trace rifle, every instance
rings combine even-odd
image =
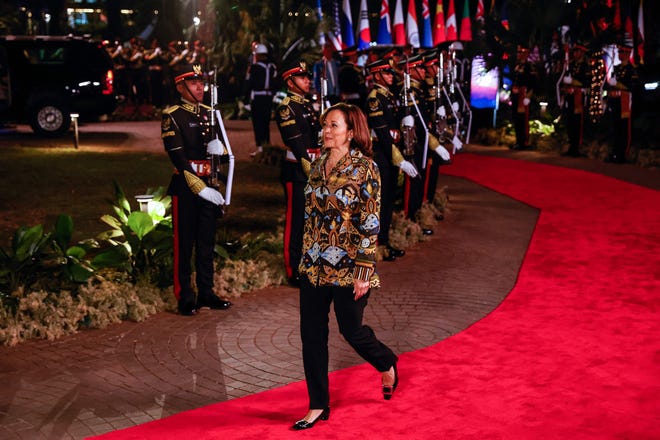
[[[224,150],[224,154],[210,154],[211,170],[211,174],[209,180],[209,185],[222,193],[220,190],[221,183],[225,182],[225,192],[223,195],[225,203],[221,208],[223,214],[228,206],[230,205],[233,182],[234,166],[234,157],[224,125],[220,110],[216,108],[218,103],[218,87],[216,81],[216,74],[217,70],[214,65],[210,87],[210,98],[211,96],[210,109],[211,139],[219,139],[216,129],[216,122],[222,136]],[[226,178],[222,175],[221,168],[221,164],[228,164],[228,169]]]
[[[329,106],[327,100],[328,87],[327,74],[327,61],[324,57],[322,61],[323,65],[321,70],[320,87],[320,114],[323,114]]]
[[[414,157],[415,144],[417,140],[414,125],[405,125],[402,123],[400,128],[402,134],[403,154],[405,158],[409,160]],[[408,57],[406,56],[405,70],[403,75],[402,102],[405,116],[412,116],[409,109],[410,101],[410,79]]]

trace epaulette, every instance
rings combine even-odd
[[[368,98],[375,98],[377,96],[378,92],[377,88],[372,88],[368,95]]]
[[[281,105],[288,105],[290,100],[289,96],[287,96],[281,101]]]
[[[167,108],[162,111],[163,114],[168,114],[168,115],[172,113],[178,109],[179,107],[179,105],[173,105]]]
[[[208,111],[209,110],[213,109],[212,108],[211,106],[201,103],[199,105],[200,109],[201,108]]]

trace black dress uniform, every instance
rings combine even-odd
[[[257,61],[250,66],[246,79],[246,91],[245,95],[249,100],[251,108],[251,116],[256,145],[259,148],[270,143],[270,133],[269,126],[271,117],[273,96],[277,86],[277,69],[274,63],[268,61],[265,55],[261,55],[257,54]]]
[[[231,306],[229,302],[221,300],[213,293],[214,251],[217,220],[220,214],[220,208],[199,196],[200,190],[207,186],[211,169],[210,162],[207,158],[207,144],[210,139],[209,107],[198,103],[187,102],[182,99],[180,104],[167,108],[162,114],[161,133],[165,148],[175,168],[168,190],[172,198],[174,241],[174,292],[178,302],[180,314],[193,315],[198,307],[225,308]],[[194,248],[195,254],[196,283],[198,292],[196,299],[191,283],[191,260]],[[188,78],[193,78],[199,73],[195,73]]]
[[[375,133],[376,137],[373,147],[374,161],[377,165],[380,172],[381,184],[380,230],[378,236],[378,244],[387,248],[388,254],[383,258],[388,261],[394,260],[398,256],[403,256],[404,251],[391,248],[389,241],[389,234],[394,207],[395,197],[398,181],[399,170],[396,164],[403,158],[396,146],[396,142],[392,135],[394,133],[399,138],[398,127],[396,99],[392,92],[382,84],[374,83],[367,97],[366,111],[369,128]],[[375,74],[380,71],[388,71],[393,74],[395,73],[387,61],[381,60],[367,66],[371,75]]]
[[[414,150],[411,152],[406,152],[406,146],[401,146],[404,151],[404,156],[413,163],[419,172],[419,176],[415,178],[406,175],[404,187],[404,211],[408,219],[416,220],[416,214],[422,205],[424,192],[424,184],[426,177],[425,171],[424,156],[427,147],[425,142],[427,134],[426,123],[429,119],[425,101],[425,93],[423,89],[424,85],[418,81],[411,79],[410,84],[409,97],[404,100],[402,87],[402,95],[399,102],[400,121],[407,116],[412,116],[414,119],[414,127],[415,137]],[[421,64],[424,59],[420,56],[416,56],[411,58],[407,61],[408,67],[411,68]],[[428,235],[434,232],[429,229],[424,229],[424,234]]]
[[[340,94],[340,100],[357,106],[363,109],[367,94],[366,81],[362,68],[355,63],[351,58],[357,56],[357,47],[346,48],[342,53],[342,60],[338,72],[338,83]]]
[[[526,59],[529,52],[527,48],[518,47],[518,60],[514,68],[512,83],[512,92],[511,96],[512,110],[512,116],[516,138],[516,144],[513,149],[530,149],[529,128],[529,104],[525,104],[525,99],[529,97],[533,90],[535,81],[531,63]]]
[[[566,121],[567,132],[569,139],[569,148],[565,155],[577,157],[581,155],[579,149],[582,143],[584,124],[584,109],[585,89],[589,89],[590,77],[590,69],[588,63],[584,58],[586,47],[580,44],[576,44],[573,48],[574,57],[569,65],[567,73],[569,81],[565,77],[561,89],[563,96],[563,108]]]
[[[302,243],[304,220],[304,207],[305,203],[304,190],[311,162],[320,155],[319,139],[320,127],[319,118],[310,101],[301,95],[288,91],[287,95],[276,110],[275,117],[283,141],[287,148],[286,157],[282,164],[281,179],[285,191],[286,201],[286,208],[284,238],[284,257],[287,276],[292,283],[296,283],[299,277],[298,268],[302,254]],[[309,75],[305,63],[301,62],[293,66],[285,67],[282,76],[285,81],[293,75]]]
[[[619,57],[622,62],[614,67],[611,82],[607,82],[607,104],[611,119],[614,136],[612,148],[607,161],[614,163],[625,163],[631,144],[632,104],[632,92],[638,80],[638,76],[635,68],[628,60],[631,48],[627,46],[619,46]]]

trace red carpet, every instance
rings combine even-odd
[[[391,402],[384,402],[378,392],[378,378],[367,364],[331,374],[332,413],[329,422],[321,422],[310,431],[289,432],[289,424],[305,412],[307,399],[304,382],[191,411],[96,438],[104,440],[125,439],[286,439],[291,438],[362,439],[660,439],[660,194],[656,191],[595,174],[534,163],[463,154],[442,172],[462,176],[542,210],[515,288],[495,311],[463,332],[426,349],[401,355],[400,365],[401,385]]]

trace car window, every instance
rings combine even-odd
[[[66,49],[65,47],[57,46],[51,47],[29,47],[24,49],[23,54],[30,64],[36,65],[45,64],[53,65],[54,64],[63,64],[65,59]]]

